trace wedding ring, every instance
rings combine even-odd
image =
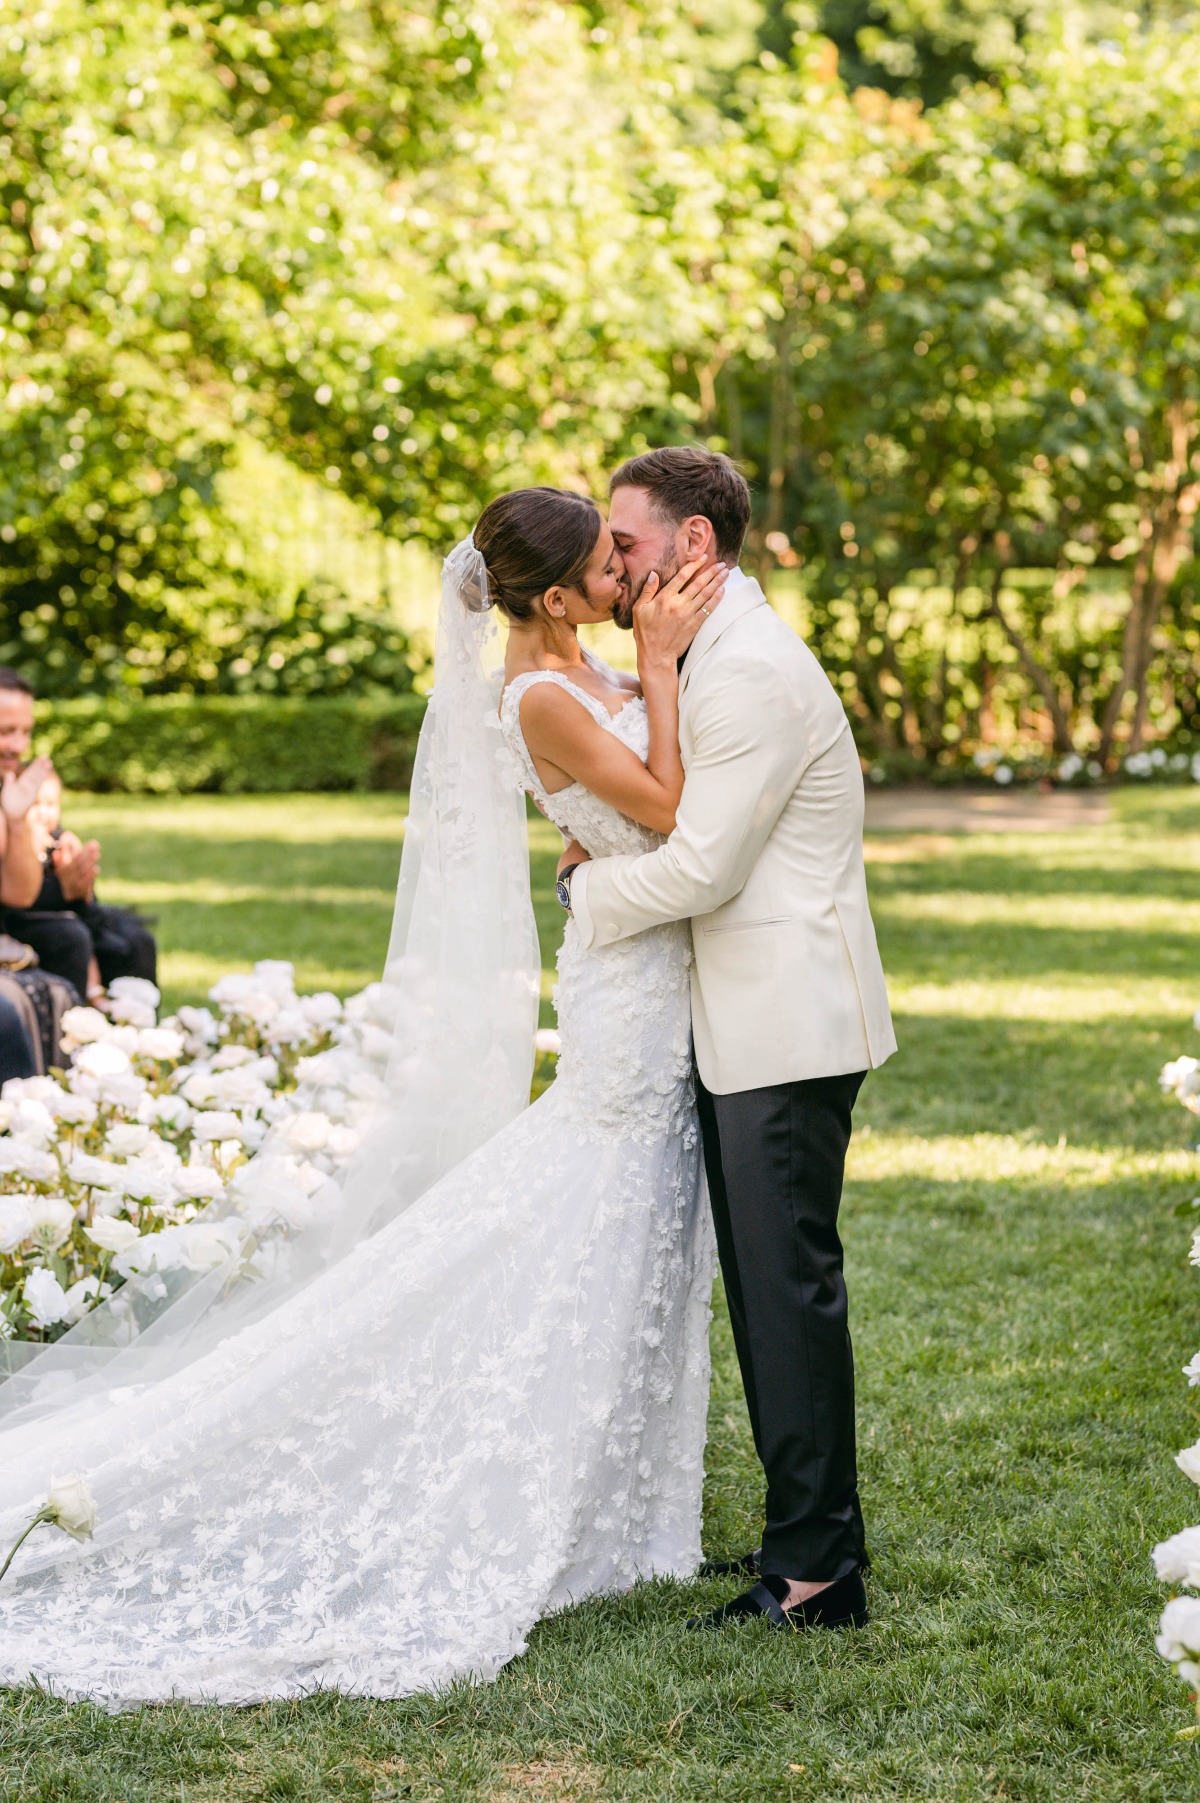
[[[709,615],[711,610],[707,604],[701,604],[700,610],[705,616]]]

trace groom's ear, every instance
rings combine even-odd
[[[684,562],[702,558],[710,561],[715,560],[715,535],[712,523],[706,516],[694,515],[684,520],[679,529],[679,548]]]

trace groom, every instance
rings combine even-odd
[[[674,833],[657,852],[589,861],[577,845],[564,852],[559,882],[585,946],[602,946],[666,921],[690,919],[694,942],[693,1021],[704,1154],[725,1288],[756,1448],[768,1478],[762,1551],[705,1568],[711,1572],[751,1571],[759,1580],[735,1600],[688,1625],[706,1627],[758,1615],[781,1627],[833,1627],[866,1622],[864,1531],[857,1490],[852,1353],[837,1220],[853,1105],[867,1070],[882,1063],[896,1047],[866,889],[862,850],[863,786],[858,758],[842,705],[813,654],[770,608],[758,583],[736,567],[750,517],[750,489],[729,459],[695,447],[656,450],[625,463],[611,479],[610,527],[626,562],[631,595],[616,617],[654,652],[681,651],[679,738],[686,779]],[[691,641],[660,590],[683,563],[698,558],[732,567],[723,595]]]

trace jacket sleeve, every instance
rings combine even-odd
[[[581,866],[572,877],[572,911],[584,946],[604,946],[658,924],[708,914],[740,893],[809,759],[797,698],[770,665],[723,659],[719,671],[694,699],[693,745],[674,831],[662,847],[650,853],[604,858]]]

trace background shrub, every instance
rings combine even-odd
[[[410,694],[387,698],[310,697],[306,698],[181,696],[138,699],[91,697],[40,704],[37,748],[51,755],[66,785],[75,789],[140,793],[235,793],[340,790],[403,789],[408,783],[425,704],[424,697]]]

